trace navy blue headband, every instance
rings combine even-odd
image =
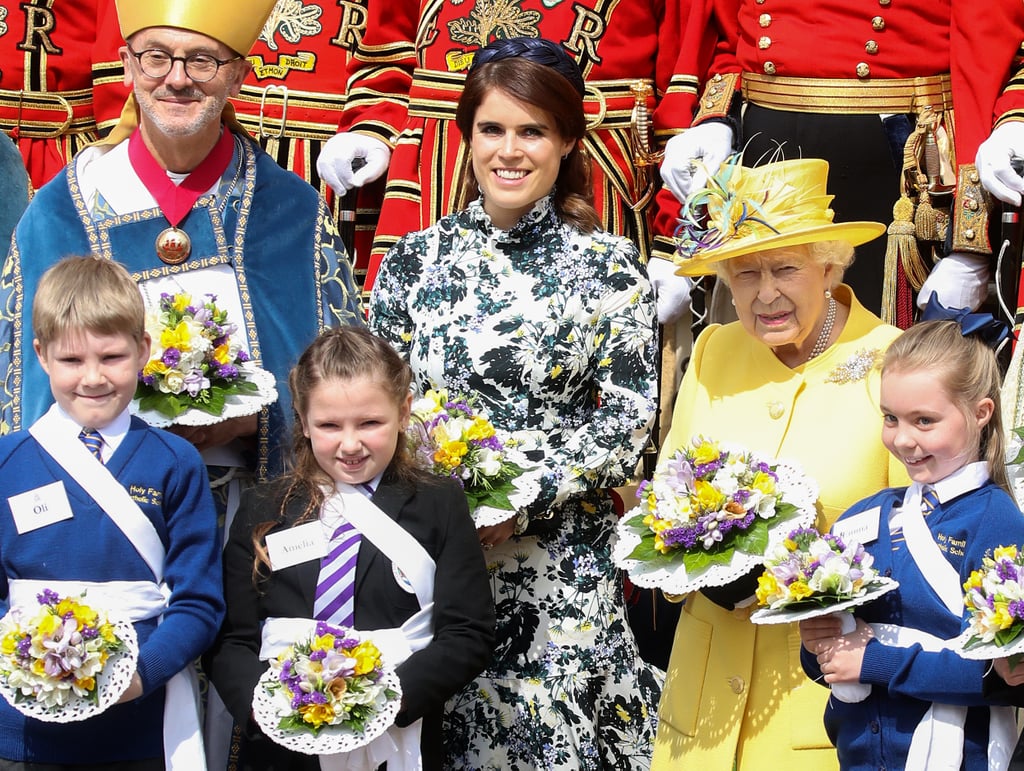
[[[522,58],[552,68],[568,80],[582,98],[585,94],[585,86],[583,77],[577,63],[559,44],[543,38],[534,38],[518,37],[507,39],[499,39],[487,45],[476,53],[469,71],[471,73],[484,64],[510,58]]]
[[[991,348],[995,349],[1011,334],[1007,324],[988,313],[973,313],[967,308],[947,308],[938,301],[934,292],[929,298],[927,305],[921,316],[921,321],[946,320],[957,322],[964,336],[976,336]]]

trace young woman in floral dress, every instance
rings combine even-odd
[[[642,661],[625,618],[621,577],[611,562],[609,544],[616,516],[607,490],[629,479],[651,428],[655,405],[656,322],[652,291],[632,242],[600,230],[591,197],[587,163],[578,143],[584,132],[583,79],[576,65],[558,45],[542,39],[499,40],[478,52],[455,117],[473,163],[469,188],[480,194],[467,208],[401,240],[385,259],[371,299],[371,329],[390,340],[411,362],[419,389],[446,388],[450,394],[472,395],[497,426],[513,434],[536,467],[528,472],[539,485],[539,497],[504,522],[477,530],[487,555],[498,619],[498,644],[491,666],[447,705],[446,738],[448,768],[635,769],[648,768],[663,675]]]

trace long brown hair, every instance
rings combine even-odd
[[[472,70],[468,76],[457,108],[455,120],[468,150],[472,136],[476,112],[489,92],[497,90],[523,103],[542,110],[550,115],[561,138],[575,140],[569,154],[561,163],[554,189],[554,206],[559,218],[587,234],[600,226],[600,219],[593,205],[593,190],[589,159],[582,150],[581,142],[586,132],[586,119],[581,95],[566,78],[550,67],[518,56],[486,63]],[[480,194],[470,161],[463,166],[460,199],[463,205],[477,198]]]
[[[324,490],[333,488],[335,482],[320,466],[313,453],[310,440],[304,433],[303,420],[309,409],[310,394],[321,384],[329,381],[336,388],[345,389],[352,380],[369,378],[401,408],[409,397],[412,375],[409,366],[387,342],[360,327],[346,326],[331,329],[321,334],[303,353],[288,375],[294,413],[292,451],[288,470],[278,483],[286,486],[276,518],[259,524],[254,528],[252,537],[256,558],[253,570],[254,582],[258,580],[263,566],[269,567],[269,559],[263,539],[269,531],[283,522],[287,505],[294,500],[305,500],[305,508],[295,525],[317,518],[326,496]],[[399,433],[396,451],[384,475],[409,480],[421,478],[407,447],[407,440],[404,431]]]
[[[949,320],[934,320],[915,324],[894,341],[887,350],[882,366],[883,378],[886,372],[928,372],[938,379],[950,399],[966,418],[972,440],[978,448],[978,458],[986,462],[991,479],[1012,496],[1005,467],[1004,444],[1000,399],[1001,379],[996,355],[979,337],[963,335],[959,323]],[[991,399],[994,407],[990,421],[978,431],[974,421],[976,404],[986,398]]]

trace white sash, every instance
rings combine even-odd
[[[920,721],[913,734],[905,766],[910,771],[924,770],[958,771],[962,764],[964,733],[967,707],[937,703],[933,703]],[[988,768],[992,771],[1005,771],[1008,767],[1018,736],[1013,708],[989,706],[990,716],[988,751]],[[884,644],[897,647],[909,647],[918,643],[924,651],[935,652],[945,649],[952,649],[956,639],[947,641],[920,630],[888,624],[871,624],[875,636]]]
[[[158,583],[162,581],[165,555],[163,545],[154,527],[122,485],[96,457],[92,455],[82,442],[72,437],[70,442],[67,431],[61,431],[61,422],[56,412],[58,406],[54,406],[29,428],[29,432],[41,446],[95,501],[126,536],[152,571]]]
[[[921,486],[914,484],[901,509],[902,527],[908,549],[923,576],[949,611],[958,618],[963,616],[963,592],[959,575],[942,553],[929,530],[921,509]]]
[[[324,507],[348,520],[363,536],[368,539],[404,573],[412,585],[422,611],[432,606],[434,579],[436,568],[435,562],[416,539],[379,508],[363,493],[351,486],[339,483],[335,494],[328,497],[325,501]]]
[[[29,428],[29,432],[41,446],[95,501],[129,540],[154,574],[157,586],[162,583],[165,551],[155,528],[121,484],[103,464],[77,439],[60,430],[60,424],[55,405]],[[166,682],[163,726],[165,762],[168,771],[195,771],[206,768],[199,714],[198,684],[194,666],[190,665]],[[152,614],[143,618],[161,615],[166,604],[165,587],[158,586],[161,598],[159,610],[154,604],[146,606]],[[55,591],[55,586],[84,585],[80,582],[41,582]],[[130,613],[135,599],[122,612]],[[111,605],[110,610],[122,610],[122,605]],[[101,582],[89,586],[102,587]],[[112,582],[129,584],[133,582]]]

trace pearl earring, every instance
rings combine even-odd
[[[831,291],[827,289],[824,294],[826,299],[831,299],[832,295]]]

